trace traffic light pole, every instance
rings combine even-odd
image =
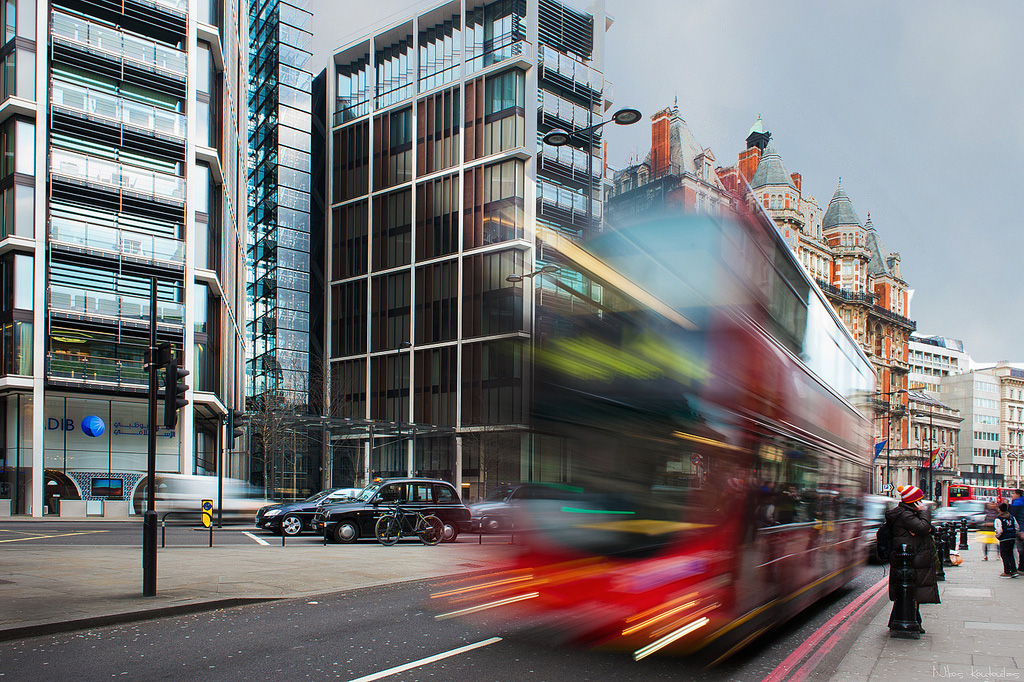
[[[150,310],[149,378],[148,404],[149,412],[148,439],[147,490],[147,507],[144,515],[143,532],[143,596],[155,596],[157,577],[157,515],[155,507],[156,432],[158,424],[158,387],[157,312],[157,278],[151,276]]]

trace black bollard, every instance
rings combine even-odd
[[[932,528],[936,551],[934,559],[936,578],[937,581],[945,581],[943,554],[943,546],[945,543],[944,536],[939,525]]]
[[[958,551],[964,551],[969,549],[968,544],[967,523],[966,519],[962,519],[961,522],[959,540],[959,544]]]
[[[892,636],[907,637],[920,640],[920,625],[917,621],[916,574],[912,564],[913,556],[912,550],[908,544],[902,543],[894,549],[894,561],[892,567],[892,577],[896,584],[895,599],[893,606],[893,617],[889,625]]]
[[[951,553],[956,547],[956,541],[954,525],[953,523],[947,523],[944,525],[945,535],[945,548],[943,557],[945,566],[952,566]]]

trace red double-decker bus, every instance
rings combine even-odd
[[[950,484],[947,490],[947,505],[953,505],[959,502],[973,500],[978,500],[998,503],[1011,501],[1015,489],[1002,487],[961,484]]]
[[[768,218],[756,209],[750,215],[668,217],[608,231],[586,246],[554,239],[545,245],[547,254],[557,253],[561,270],[537,314],[539,335],[534,363],[533,458],[537,478],[571,484],[579,491],[573,499],[526,500],[515,515],[518,555],[479,578],[449,584],[434,596],[448,615],[505,614],[510,623],[531,622],[577,643],[628,651],[637,659],[656,653],[705,649],[722,658],[853,578],[864,560],[860,502],[869,482],[871,424],[864,410],[875,383],[871,365]]]

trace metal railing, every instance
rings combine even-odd
[[[832,285],[825,281],[817,278],[816,282],[824,293],[848,301],[859,302],[873,305],[877,297],[874,293],[860,292],[856,292],[838,287]]]
[[[47,354],[47,377],[76,381],[105,383],[116,386],[145,387],[149,378],[142,360],[121,359],[89,355],[83,355],[71,353],[53,352]]]
[[[54,148],[51,153],[51,173],[56,176],[60,176],[73,180],[133,193],[142,197],[151,197],[184,204],[185,190],[185,179],[177,176],[127,165],[62,149]]]
[[[170,110],[125,99],[107,92],[95,90],[75,84],[54,80],[52,90],[52,105],[145,131],[161,134],[178,139],[184,139],[187,132],[187,121],[184,115]]]
[[[148,298],[60,285],[51,285],[49,289],[50,309],[85,315],[143,322],[149,321],[150,307]],[[157,317],[159,323],[180,326],[184,319],[184,305],[179,303],[158,300]]]
[[[57,41],[103,53],[115,58],[129,61],[155,71],[160,71],[183,81],[187,74],[187,56],[184,52],[126,32],[119,31],[111,27],[91,22],[83,18],[54,11],[52,34]]]
[[[185,261],[184,241],[157,235],[149,235],[62,217],[51,217],[50,235],[51,242],[77,246],[94,250],[105,251],[121,256],[143,260],[160,261],[183,265]]]

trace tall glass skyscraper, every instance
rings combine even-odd
[[[264,485],[273,497],[293,497],[308,494],[309,488],[319,486],[319,466],[307,457],[308,441],[305,437],[283,439],[283,421],[291,414],[305,414],[322,372],[310,367],[310,243],[311,75],[308,71],[311,15],[304,0],[266,0],[250,4],[249,24],[250,40],[248,222],[250,234],[247,256],[249,271],[247,336],[250,343],[247,362],[247,405],[252,417],[253,482]]]
[[[150,333],[150,281],[157,278],[157,339],[173,343],[191,376],[190,406],[180,415],[176,431],[158,429],[157,471],[187,474],[213,474],[224,449],[223,418],[226,406],[239,404],[243,393],[244,235],[240,217],[245,198],[245,89],[248,65],[243,46],[245,22],[238,0],[128,0],[107,3],[83,0],[10,0],[6,3],[3,53],[6,65],[0,84],[0,136],[6,151],[0,174],[0,292],[0,448],[0,511],[38,516],[58,510],[58,499],[83,513],[122,512],[139,508],[147,463],[147,376],[143,360]],[[235,477],[248,470],[248,462],[235,457],[224,470]]]

